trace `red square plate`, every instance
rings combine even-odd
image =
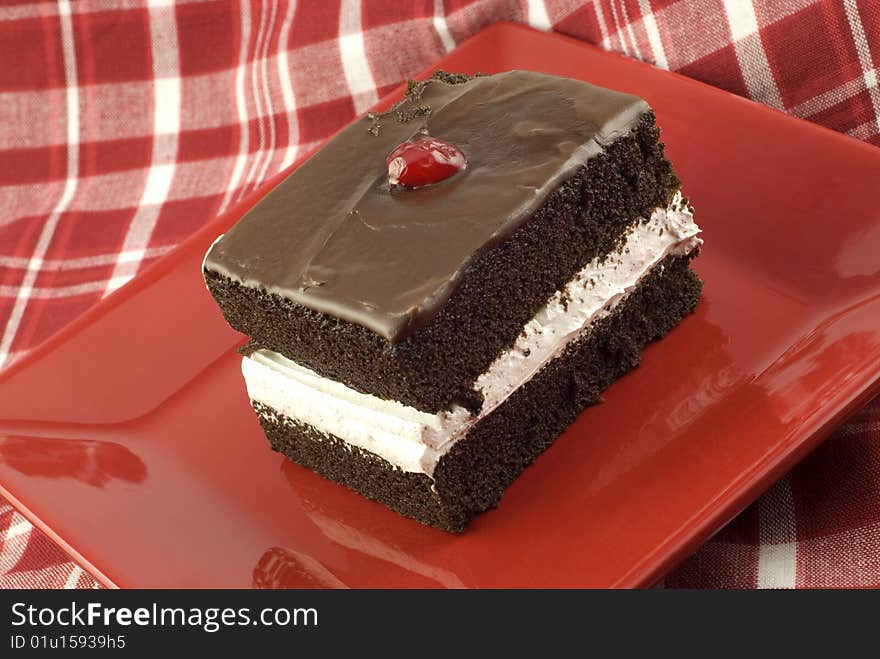
[[[479,516],[465,535],[455,536],[421,526],[296,466],[271,451],[248,404],[235,348],[243,339],[228,328],[200,279],[200,260],[213,238],[232,224],[266,189],[217,220],[4,374],[0,383],[0,480],[2,492],[105,585],[126,587],[407,586],[647,586],[706,539],[826,436],[835,424],[878,389],[880,378],[880,150],[695,82],[560,36],[502,24],[484,31],[437,64],[447,70],[493,72],[522,67],[581,79],[644,96],[655,108],[670,155],[695,206],[707,245],[695,266],[707,284],[698,310],[662,341],[647,348],[641,366],[609,389],[605,402],[584,412],[572,427],[509,488],[498,509]]]

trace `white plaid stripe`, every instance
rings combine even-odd
[[[243,184],[236,198],[238,200],[249,189],[260,161],[261,155],[264,155],[267,144],[265,125],[263,118],[264,108],[269,106],[263,104],[264,99],[260,89],[259,69],[261,52],[267,29],[267,9],[265,0],[259,0],[261,2],[253,52],[253,57],[247,57],[251,60],[250,67],[250,95],[254,108],[252,115],[257,118],[257,147],[253,152],[250,158],[250,166],[246,166],[247,173],[243,176]]]
[[[450,32],[446,18],[443,0],[434,0],[434,9],[433,24],[436,31],[446,52],[453,50],[455,46],[455,41]]]
[[[220,206],[220,212],[225,211],[232,199],[233,192],[238,188],[246,162],[249,145],[247,100],[245,94],[245,80],[247,65],[248,44],[251,26],[251,20],[249,4],[245,2],[241,6],[241,41],[238,67],[235,72],[235,104],[241,129],[239,149],[228,182],[223,200]]]
[[[30,259],[19,257],[0,255],[0,267],[20,269],[35,269],[42,272],[64,271],[93,268],[112,264],[118,262],[135,262],[145,258],[155,258],[164,254],[171,250],[172,246],[151,247],[145,250],[133,250],[129,252],[124,251],[119,253],[94,255],[80,258],[45,259],[35,263]]]
[[[642,19],[644,27],[650,46],[652,54],[650,61],[660,68],[667,69],[668,65],[662,39],[657,24],[655,17],[651,9],[649,0],[639,0],[639,5],[642,15]]]
[[[815,4],[816,0],[744,0],[744,2],[751,2],[761,27],[783,19],[802,10],[803,9]]]
[[[789,113],[802,118],[807,118],[829,109],[835,105],[855,96],[865,90],[864,78],[848,80],[835,88],[822,93],[788,109]]]
[[[849,24],[851,29],[862,69],[865,88],[868,89],[874,111],[876,131],[880,133],[880,88],[878,88],[878,74],[873,64],[872,56],[855,0],[844,0],[844,6]]]
[[[553,28],[543,0],[527,0],[527,18],[528,24],[537,29],[544,31],[548,31]]]
[[[627,42],[624,32],[622,30],[622,24],[616,3],[612,1],[609,3],[611,11],[611,18],[615,27],[612,32],[612,36],[616,38],[616,43],[612,42],[612,45],[618,49],[625,55],[630,56],[634,56],[633,50]]]
[[[633,28],[633,24],[630,20],[626,7],[626,3],[622,2],[620,5],[620,11],[623,23],[625,27],[626,34],[632,46],[633,52],[633,56],[639,59],[643,59],[643,55],[636,38]]]
[[[101,279],[68,286],[34,287],[29,288],[29,298],[34,300],[39,299],[50,299],[70,297],[105,291],[107,287],[107,278],[101,278]],[[12,286],[0,285],[0,296],[13,297],[20,289],[20,287]],[[142,262],[142,258],[138,258],[130,262],[132,270]]]
[[[87,188],[88,195],[77,190],[66,205],[66,211],[109,211],[130,208],[132,201],[129,195],[134,183],[141,189],[141,180],[146,180],[146,170],[138,170],[79,177],[80,188]],[[230,157],[221,157],[187,162],[181,162],[175,166],[175,178],[163,202],[193,198],[191,182],[198,181],[199,191],[205,196],[221,193],[225,191],[235,192],[242,181],[227,181],[231,162],[236,161]],[[45,207],[45,200],[39,199],[38,194],[46,192],[37,183],[18,186],[7,186],[4,190],[5,200],[14,205],[20,217],[38,216]]]
[[[340,13],[339,36],[338,44],[345,78],[355,108],[355,112],[359,114],[365,111],[377,101],[376,85],[367,59],[364,41],[361,14],[362,5],[360,0],[342,0]]]
[[[159,0],[150,0],[150,24],[152,59],[156,81],[153,92],[154,106],[152,164],[148,172],[141,199],[134,217],[130,223],[122,247],[122,252],[134,253],[147,247],[162,206],[168,196],[175,172],[180,124],[181,90],[178,59],[177,29],[174,11]],[[112,274],[106,284],[105,294],[109,294],[131,279],[140,265],[140,261],[120,260],[116,264]]]
[[[78,587],[79,582],[83,575],[83,570],[78,566],[74,565],[71,570],[70,574],[64,584],[63,589],[74,589]]]
[[[756,13],[751,1],[735,0],[723,0],[734,45],[750,96],[764,104],[779,110],[783,110],[783,103],[773,78],[773,74],[761,41]]]
[[[0,21],[6,21],[62,15],[62,11],[56,6],[32,3],[0,7]],[[100,0],[100,11],[110,11],[138,9],[144,6],[143,0]],[[153,0],[154,7],[167,7],[214,2],[216,0]],[[95,9],[95,3],[84,2],[80,0],[75,0],[71,5],[68,13],[73,15],[93,13]]]
[[[296,160],[298,154],[299,128],[296,109],[297,101],[292,87],[287,46],[296,6],[296,2],[292,1],[288,6],[286,15],[282,24],[279,39],[279,54],[276,60],[282,95],[283,106],[286,112],[289,141],[281,162],[281,169],[286,168]]]
[[[797,552],[797,531],[795,521],[794,505],[789,477],[784,477],[762,496],[758,504],[760,531],[760,540],[757,584],[759,588],[794,588],[796,584]]]
[[[864,123],[848,131],[847,134],[859,140],[866,140],[872,138],[880,132],[878,128],[878,121],[877,119]]]
[[[269,2],[271,10],[268,26],[265,33],[263,48],[262,52],[258,59],[260,78],[262,85],[263,105],[268,120],[266,121],[268,132],[267,144],[265,145],[266,155],[261,166],[257,169],[252,180],[254,185],[259,185],[265,180],[268,168],[274,154],[276,146],[275,123],[273,119],[274,113],[268,70],[268,53],[270,46],[270,38],[274,29],[277,13],[277,3]],[[263,2],[263,14],[267,3]],[[254,159],[255,167],[259,159]]]

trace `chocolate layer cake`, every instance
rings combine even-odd
[[[451,531],[461,531],[474,515],[495,505],[505,489],[610,383],[637,365],[643,346],[665,334],[696,306],[702,285],[687,265],[701,244],[691,211],[663,151],[651,108],[641,99],[573,80],[522,71],[473,78],[445,74],[411,85],[404,99],[386,114],[370,115],[350,125],[274,189],[211,247],[204,264],[205,281],[230,325],[253,338],[244,351],[243,370],[252,404],[273,447],[297,462],[409,517]]]

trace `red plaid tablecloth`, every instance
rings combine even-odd
[[[21,356],[173,247],[236,200],[374,103],[382,95],[491,22],[510,20],[564,33],[693,77],[880,146],[880,1],[872,0],[418,0],[327,0],[212,2],[195,0],[5,1],[0,6],[0,367]],[[880,585],[880,402],[879,398],[860,411],[829,440],[666,579],[666,586],[715,587],[827,587]],[[0,498],[0,587],[92,587],[93,580]]]

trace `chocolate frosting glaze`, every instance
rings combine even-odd
[[[250,287],[260,287],[319,312],[367,327],[394,344],[431,320],[450,297],[474,256],[506,239],[538,209],[553,190],[612,141],[627,133],[650,106],[639,98],[569,79],[525,71],[512,71],[453,84],[431,79],[419,98],[406,101],[399,110],[427,105],[431,112],[405,121],[392,111],[376,120],[366,116],[347,127],[276,187],[210,248],[204,267]],[[388,189],[385,157],[393,148],[421,132],[457,145],[467,157],[467,168],[441,183],[416,189]]]

